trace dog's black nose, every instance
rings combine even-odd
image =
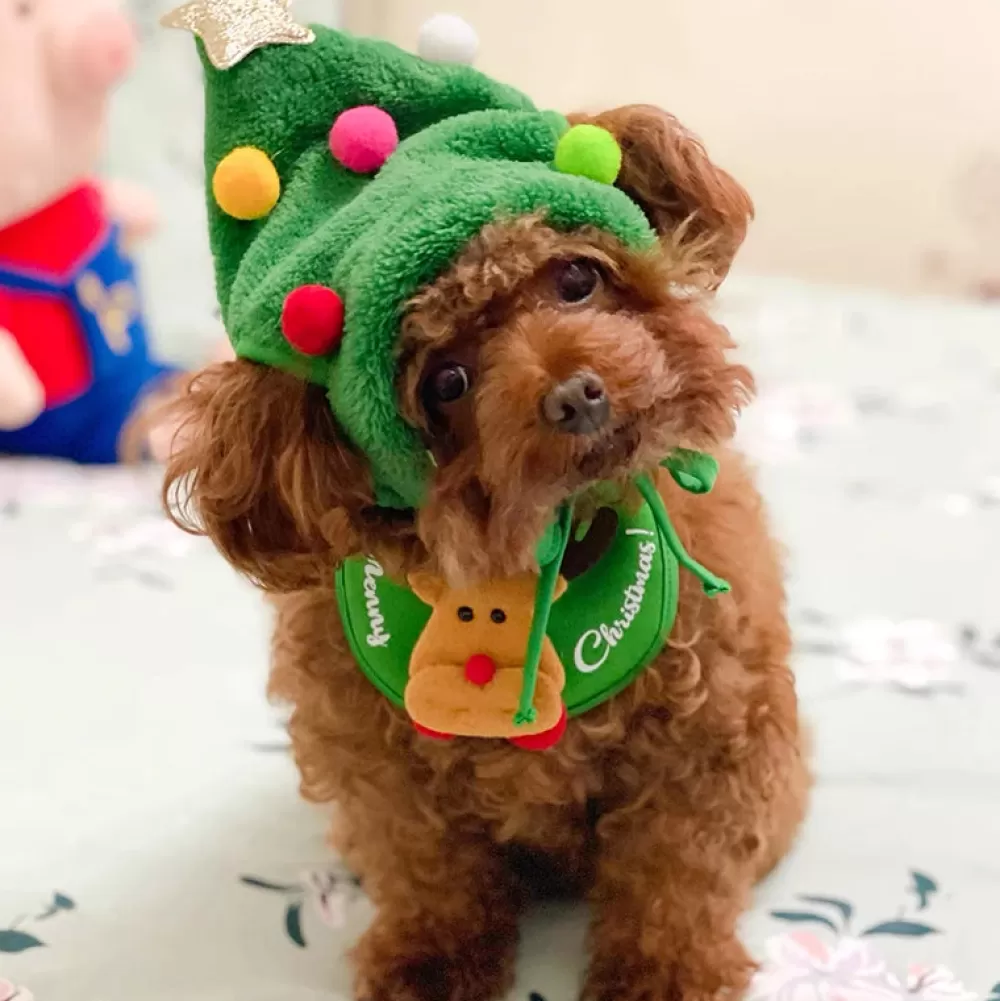
[[[580,372],[554,387],[542,400],[543,416],[550,425],[559,431],[580,435],[594,434],[606,425],[610,415],[610,407],[603,381],[595,374],[588,372]]]

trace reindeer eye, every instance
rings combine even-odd
[[[431,404],[446,404],[455,402],[465,396],[471,387],[471,378],[468,369],[463,365],[452,363],[447,363],[435,371],[426,382],[424,393],[426,401]]]
[[[587,301],[601,285],[603,279],[600,267],[596,263],[584,258],[561,263],[555,279],[556,291],[562,301],[571,304],[577,304]]]

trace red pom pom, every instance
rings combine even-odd
[[[399,137],[395,122],[388,113],[375,106],[360,106],[343,112],[335,121],[330,132],[329,141],[331,151],[336,160],[349,170],[363,174],[373,173],[382,167],[399,145]]]
[[[441,741],[450,741],[454,739],[454,735],[445,734],[426,727],[414,721],[413,724],[415,731],[419,734],[430,739]]]
[[[521,749],[531,751],[543,751],[554,747],[562,738],[567,728],[568,722],[568,715],[565,706],[563,706],[562,714],[558,723],[553,728],[540,734],[522,737],[512,738],[510,742]]]
[[[469,658],[465,665],[464,671],[466,680],[477,686],[486,686],[495,676],[498,668],[492,658],[484,654],[475,654]]]
[[[294,289],[286,298],[282,314],[281,324],[284,337],[297,351],[310,356],[322,356],[331,351],[339,342],[343,334],[344,306],[341,297],[332,289],[319,285],[305,285]]]

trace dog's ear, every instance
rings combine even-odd
[[[208,536],[231,564],[256,583],[272,592],[296,590],[329,580],[336,563],[364,549],[361,533],[364,512],[374,501],[366,464],[341,438],[321,387],[311,386],[296,377],[246,361],[232,361],[213,366],[193,378],[178,406],[180,424],[167,468],[164,493],[172,518],[185,530]]]
[[[577,115],[569,117],[572,124],[589,123],[605,128],[615,136],[623,152],[623,165],[616,185],[641,206],[662,240],[693,256],[696,269],[710,289],[718,286],[728,273],[735,255],[745,237],[754,209],[748,194],[728,173],[712,163],[702,143],[673,116],[653,106],[632,105],[591,116]]]

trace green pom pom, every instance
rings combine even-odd
[[[555,167],[559,172],[586,177],[600,183],[612,185],[617,178],[622,166],[622,151],[615,137],[607,130],[594,125],[582,124],[570,128],[561,138],[556,148]]]

